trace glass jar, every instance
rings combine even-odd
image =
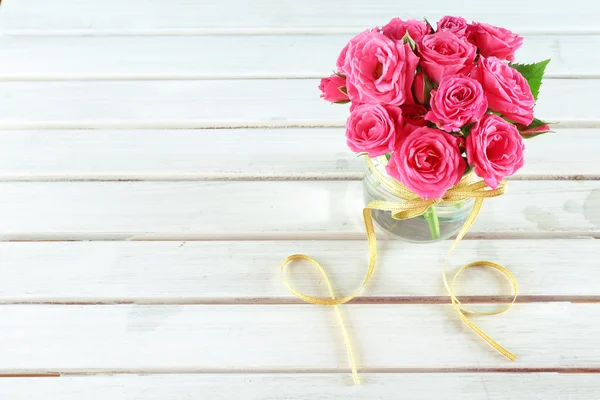
[[[458,232],[465,222],[473,207],[474,199],[469,199],[450,204],[441,204],[432,206],[422,215],[404,220],[393,219],[391,211],[371,210],[373,219],[382,229],[396,237],[409,242],[422,243],[434,242],[450,238]],[[364,198],[366,204],[373,200],[380,200],[394,202],[401,202],[406,201],[391,193],[377,178],[375,174],[367,164],[363,180]],[[372,162],[374,167],[385,176],[389,177],[380,158],[372,158]]]

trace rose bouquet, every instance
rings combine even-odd
[[[516,356],[496,342],[467,317],[478,312],[462,305],[454,293],[454,283],[461,272],[474,266],[491,268],[503,274],[511,282],[514,293],[512,302],[494,313],[478,313],[483,315],[497,314],[508,310],[516,300],[517,286],[515,278],[504,266],[488,261],[476,261],[459,268],[452,279],[447,279],[446,268],[451,254],[475,220],[485,199],[502,195],[506,187],[506,180],[524,165],[524,139],[549,131],[548,124],[534,117],[533,111],[548,60],[528,65],[514,63],[514,53],[522,44],[523,38],[505,29],[482,23],[469,23],[463,18],[446,16],[433,28],[428,21],[392,19],[387,25],[365,31],[352,38],[339,55],[335,74],[321,80],[320,89],[325,100],[336,103],[351,103],[346,126],[346,141],[351,150],[365,157],[367,168],[363,181],[366,203],[363,214],[369,247],[369,261],[365,278],[359,289],[346,296],[335,295],[325,269],[313,258],[300,253],[285,258],[280,268],[284,284],[295,296],[308,303],[337,307],[353,299],[366,286],[374,272],[377,256],[376,237],[373,220],[390,233],[412,241],[440,240],[457,234],[444,262],[443,281],[453,307],[464,323],[498,352],[514,362]],[[291,261],[305,260],[316,266],[329,287],[331,298],[314,297],[295,289],[284,278],[283,271]],[[350,340],[340,312],[336,307],[355,382],[359,380]]]
[[[464,18],[445,16],[433,27],[428,21],[393,19],[386,25],[365,31],[352,38],[342,50],[337,60],[335,74],[321,80],[322,99],[336,103],[351,103],[346,128],[347,145],[354,152],[366,156],[368,167],[364,182],[366,199],[394,202],[435,199],[434,203],[410,218],[394,218],[380,209],[374,210],[373,217],[383,228],[396,235],[415,241],[429,241],[449,237],[460,229],[474,204],[466,197],[448,201],[446,194],[467,186],[479,177],[490,189],[495,189],[524,165],[524,139],[549,131],[548,124],[534,117],[534,108],[548,60],[533,64],[514,64],[516,50],[523,44],[523,38],[506,29],[482,23],[468,23]],[[420,222],[428,237],[418,236]]]

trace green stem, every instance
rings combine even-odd
[[[430,206],[427,210],[423,215],[427,221],[431,235],[431,239],[439,239],[440,235],[440,228],[435,206]]]

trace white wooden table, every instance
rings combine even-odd
[[[228,0],[3,0],[0,9],[0,380],[0,399],[373,399],[600,399],[600,121],[600,3],[587,0],[422,1]],[[310,254],[325,264],[340,293],[357,287],[366,269],[367,250],[361,217],[361,162],[345,146],[342,133],[347,110],[319,100],[318,78],[330,73],[339,50],[352,34],[396,16],[436,19],[447,13],[509,27],[527,37],[518,59],[527,62],[552,57],[538,108],[540,117],[559,122],[554,133],[529,141],[525,169],[510,181],[508,195],[487,202],[474,227],[451,260],[454,267],[472,259],[492,259],[509,267],[519,281],[521,296],[517,305],[504,315],[476,320],[487,333],[520,357],[514,364],[504,359],[461,324],[449,305],[441,280],[441,264],[450,242],[425,247],[382,240],[377,273],[362,295],[343,309],[356,349],[363,385],[353,386],[341,333],[332,309],[304,304],[289,294],[279,280],[278,264],[295,251]],[[485,273],[472,272],[460,291],[481,303],[505,301],[510,288]],[[311,268],[292,268],[294,282],[315,294],[327,293]]]

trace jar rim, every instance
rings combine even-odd
[[[365,157],[367,168],[373,171],[377,181],[384,185],[389,192],[405,200],[421,200],[422,198],[412,191],[402,183],[388,174],[385,167],[387,166],[388,160],[385,155],[378,156],[374,158],[370,158],[367,154]],[[465,186],[475,182],[477,177],[473,170],[471,170],[465,174],[457,184],[452,186],[448,190],[461,186]],[[444,200],[442,203],[450,204],[455,203],[455,201],[449,200]]]

